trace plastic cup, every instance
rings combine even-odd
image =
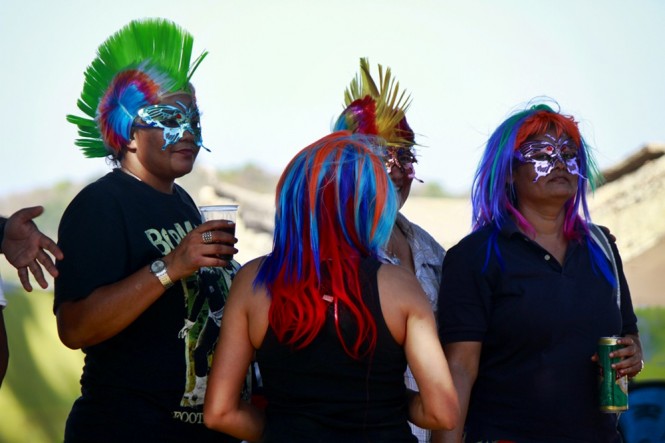
[[[199,207],[202,219],[204,222],[212,220],[226,220],[232,222],[219,230],[229,233],[235,237],[237,213],[238,211],[238,205],[205,205]],[[234,255],[222,254],[220,258],[228,261],[232,259]]]

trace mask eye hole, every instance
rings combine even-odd
[[[168,118],[170,119],[165,119],[160,121],[161,125],[165,127],[172,128],[176,128],[180,126],[178,120],[175,118]]]
[[[564,152],[561,154],[563,159],[567,161],[569,160],[573,160],[577,159],[578,155],[577,152],[573,151],[566,151],[568,152]]]
[[[414,156],[409,154],[406,154],[399,157],[398,158],[399,162],[404,165],[404,164],[411,163],[415,163],[415,158]]]
[[[551,156],[545,153],[539,152],[541,153],[535,153],[527,157],[528,158],[537,161],[549,161],[551,158]]]

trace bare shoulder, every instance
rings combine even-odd
[[[262,262],[265,257],[260,257],[253,259],[242,266],[234,277],[232,287],[237,285],[240,286],[247,284],[252,285],[255,278],[258,273],[259,268]]]
[[[247,323],[245,326],[247,328],[252,346],[256,349],[260,348],[266,333],[268,326],[268,316],[271,300],[267,293],[264,285],[255,285],[254,283],[264,257],[259,257],[245,264],[238,272],[231,286],[231,289],[227,305],[233,314],[241,314]]]
[[[248,262],[242,266],[235,276],[231,285],[229,299],[242,299],[244,303],[251,303],[256,302],[257,297],[252,297],[253,294],[258,293],[264,293],[263,287],[255,287],[254,282],[258,273],[259,269],[264,257],[259,257]]]
[[[244,272],[251,270],[258,272],[258,270],[260,266],[263,262],[265,260],[266,256],[261,256],[253,259],[246,263],[241,266],[241,270],[244,270]]]
[[[430,304],[420,284],[414,274],[404,267],[387,264],[382,264],[378,274],[378,282],[381,299],[386,301],[395,306],[399,306],[406,311],[410,311],[424,309],[430,309]]]
[[[405,343],[407,324],[410,318],[425,318],[432,316],[431,321],[434,321],[429,302],[414,274],[405,268],[383,263],[378,273],[378,286],[382,312],[387,325],[395,341],[401,345]]]

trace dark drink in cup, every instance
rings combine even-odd
[[[219,230],[229,233],[235,237],[236,225],[236,220],[238,209],[238,205],[208,205],[204,206],[200,206],[199,209],[201,213],[202,222],[213,220],[226,220],[230,223]],[[232,260],[233,256],[232,254],[220,254],[220,259],[228,261]]]
[[[236,225],[237,224],[233,223],[218,230],[231,234],[234,238],[235,237]],[[231,254],[220,254],[220,259],[224,260],[229,261],[233,259],[233,255]]]

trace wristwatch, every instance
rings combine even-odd
[[[150,265],[150,272],[156,276],[164,287],[166,289],[167,289],[173,286],[173,283],[169,276],[167,272],[166,263],[161,259],[155,259]]]

